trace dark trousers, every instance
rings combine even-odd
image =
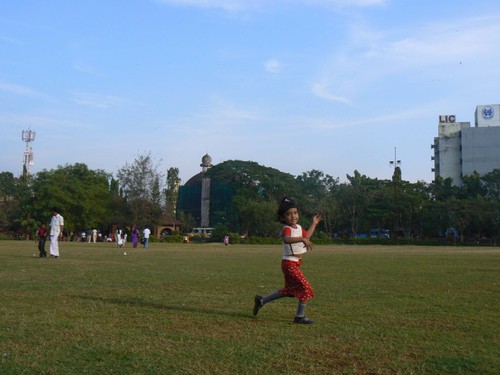
[[[40,253],[39,257],[46,257],[47,255],[45,248],[45,246],[46,238],[39,238],[38,247]]]

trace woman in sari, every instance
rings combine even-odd
[[[136,248],[138,246],[139,238],[139,231],[136,225],[134,225],[132,231],[132,240],[133,248]]]

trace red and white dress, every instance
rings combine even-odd
[[[300,242],[292,244],[287,244],[283,241],[283,254],[281,267],[285,280],[285,287],[279,290],[281,295],[294,296],[302,302],[304,303],[309,299],[314,297],[314,292],[308,281],[300,269],[303,262],[302,259],[296,256],[307,252],[307,248],[303,242]],[[297,224],[294,227],[290,226],[285,226],[281,233],[282,238],[287,237],[307,237],[307,231]]]

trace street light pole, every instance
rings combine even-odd
[[[394,159],[393,161],[389,161],[389,164],[392,166],[394,166],[394,170],[396,170],[396,167],[400,165],[401,164],[401,160],[397,160],[397,149],[398,148],[394,147]]]
[[[394,204],[393,213],[393,234],[392,238],[394,238],[399,228],[399,222],[398,218],[399,214],[399,194],[398,187],[401,181],[401,171],[399,167],[402,161],[397,159],[397,150],[395,146],[394,151],[394,160],[389,162],[390,166],[394,166],[394,170],[392,178],[393,182],[393,206]]]

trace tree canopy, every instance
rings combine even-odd
[[[352,175],[347,175],[345,182],[314,169],[295,176],[251,161],[229,160],[214,166],[205,173],[211,179],[213,188],[223,194],[212,202],[211,226],[220,226],[232,232],[257,236],[276,236],[280,226],[276,217],[276,209],[283,196],[290,196],[298,202],[302,225],[307,227],[314,213],[321,213],[324,218],[316,230],[319,236],[357,236],[368,232],[373,228],[390,228],[393,235],[417,238],[443,236],[450,227],[456,228],[462,237],[476,238],[500,236],[500,169],[480,177],[477,173],[463,178],[463,187],[453,186],[451,179],[438,178],[430,184],[422,181],[411,183],[402,179],[401,170],[396,169],[391,180],[373,179],[355,170]],[[138,157],[118,170],[116,176],[101,170],[91,170],[84,164],[64,165],[52,170],[44,170],[32,176],[25,174],[17,178],[8,172],[0,172],[0,230],[32,234],[41,223],[48,223],[53,207],[60,208],[65,219],[66,236],[91,228],[107,230],[114,224],[145,226],[160,223],[164,215],[184,220],[186,231],[195,224],[196,218],[175,210],[180,183],[179,170],[173,166],[163,174],[149,153]]]

